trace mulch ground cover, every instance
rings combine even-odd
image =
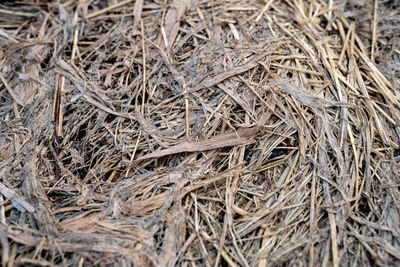
[[[2,266],[104,266],[116,264],[126,266],[393,266],[400,261],[400,89],[400,1],[320,0],[251,0],[247,1],[197,0],[107,0],[33,1],[1,1],[0,6],[0,237]]]

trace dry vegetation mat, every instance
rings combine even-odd
[[[143,266],[340,266],[396,265],[400,256],[399,195],[400,170],[400,5],[399,1],[270,0],[232,1],[208,0],[33,1],[1,1],[0,10],[0,227],[1,261],[3,266],[24,265],[46,266],[53,265],[84,266],[113,264]]]

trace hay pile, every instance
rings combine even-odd
[[[351,265],[395,265],[400,256],[399,195],[400,171],[399,141],[400,135],[400,6],[398,1],[301,1],[295,0],[209,1],[205,0],[137,1],[4,1],[0,6],[0,188],[2,194],[0,210],[0,236],[2,265],[13,264],[88,266],[115,263],[126,266],[131,263],[137,266],[204,266]]]

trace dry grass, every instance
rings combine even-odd
[[[24,265],[104,266],[109,263],[163,266],[266,266],[299,265],[304,266],[395,265],[400,255],[399,211],[400,207],[400,128],[400,3],[396,1],[324,1],[320,0],[212,1],[173,0],[169,1],[71,1],[53,2],[3,2],[0,6],[0,182],[0,241],[3,266]]]

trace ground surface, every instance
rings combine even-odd
[[[260,266],[307,265],[312,266],[395,265],[400,254],[399,194],[400,82],[400,1],[255,1],[197,1],[193,0],[151,1],[95,1],[1,1],[0,11],[0,191],[3,195],[0,208],[0,239],[2,264],[90,266],[117,263],[121,265],[149,266]]]

